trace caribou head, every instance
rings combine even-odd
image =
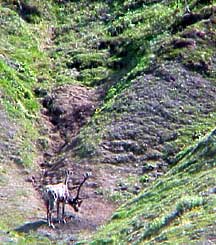
[[[77,212],[78,212],[80,207],[82,203],[84,198],[79,197],[81,188],[85,182],[90,176],[90,173],[86,173],[83,175],[83,179],[82,181],[79,185],[77,191],[77,193],[75,197],[71,197],[71,195],[68,199],[67,202],[72,208],[73,206],[74,211]]]

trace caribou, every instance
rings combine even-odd
[[[79,197],[81,188],[85,182],[90,176],[90,174],[86,172],[83,176],[83,180],[81,182],[78,186],[76,194],[74,198],[70,193],[68,187],[68,182],[69,178],[72,174],[72,172],[68,171],[66,173],[65,179],[63,183],[46,185],[44,188],[43,193],[43,199],[44,199],[47,211],[47,221],[49,226],[53,228],[55,228],[52,218],[52,214],[54,211],[56,205],[57,214],[57,218],[58,222],[61,222],[66,223],[65,216],[65,204],[69,204],[74,210],[76,212],[78,212],[81,205],[83,201],[83,198]],[[60,219],[60,204],[62,204],[62,219]]]

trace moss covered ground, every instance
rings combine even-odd
[[[109,223],[96,234],[94,240],[89,244],[153,244],[157,243],[172,244],[196,244],[199,242],[214,242],[215,236],[215,179],[215,157],[211,157],[215,155],[215,130],[185,151],[180,153],[182,157],[177,162],[165,175],[147,187],[142,193],[119,208],[113,215]]]
[[[141,173],[139,177],[146,185],[142,193],[119,208],[108,224],[104,227],[86,244],[142,244],[146,243],[183,244],[202,242],[215,242],[215,129],[215,121],[216,39],[215,0],[211,1],[194,0],[188,1],[191,12],[187,13],[183,2],[169,1],[126,0],[122,1],[57,1],[52,0],[42,1],[25,0],[15,1],[0,1],[0,101],[1,123],[0,134],[3,140],[0,144],[1,176],[0,187],[7,186],[8,172],[4,162],[15,163],[17,167],[29,173],[38,168],[37,161],[41,149],[38,145],[38,138],[48,139],[49,135],[44,135],[41,119],[41,97],[45,96],[58,86],[68,85],[81,85],[97,91],[101,94],[101,100],[91,119],[79,132],[75,140],[69,137],[67,141],[70,151],[60,153],[81,163],[87,160],[92,164],[112,164],[118,166],[129,166],[139,172],[148,166],[164,165],[167,173],[149,184],[147,179],[152,179],[152,173]],[[34,234],[28,236],[11,233],[12,240],[5,238],[5,244],[12,242],[20,244],[48,244],[48,239]],[[10,226],[5,216],[0,223],[2,236],[7,237],[6,231],[16,225],[23,223],[22,213],[12,205],[10,210],[14,209],[17,222]]]

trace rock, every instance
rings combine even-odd
[[[88,182],[86,185],[89,187],[94,189],[99,188],[99,184],[95,182]]]
[[[216,187],[214,187],[210,189],[209,192],[211,194],[216,194]]]
[[[53,97],[51,95],[47,95],[47,97],[46,95],[42,102],[42,104],[45,108],[49,109],[50,107],[53,103]]]
[[[175,39],[172,43],[172,45],[175,47],[173,48],[178,48],[193,47],[193,49],[196,45],[196,44],[195,40],[191,39]]]
[[[37,141],[37,146],[42,150],[43,150],[47,149],[49,144],[48,139],[42,138],[38,138]]]
[[[51,108],[51,113],[55,115],[55,116],[59,116],[65,113],[65,112],[64,108],[58,105],[53,105]]]
[[[16,156],[12,156],[11,159],[12,160],[17,164],[21,165],[22,163],[23,165],[23,159],[20,157]]]
[[[119,187],[118,189],[122,191],[124,191],[128,190],[128,186],[126,184],[122,183],[121,184],[120,182]]]
[[[46,89],[39,87],[38,87],[34,89],[34,92],[37,97],[44,97],[48,95],[48,91]]]
[[[154,167],[153,166],[146,163],[145,163],[143,167],[142,165],[142,174],[143,174],[150,171],[154,170]]]

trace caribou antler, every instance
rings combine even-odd
[[[82,203],[85,198],[80,198],[79,196],[81,188],[85,182],[91,175],[90,173],[86,173],[82,176],[84,177],[82,181],[79,185],[78,187],[76,196],[74,198],[71,196],[67,199],[67,203],[72,206],[75,212],[78,212],[80,207]]]
[[[82,176],[84,177],[83,180],[78,187],[76,197],[73,199],[76,201],[82,198],[79,197],[79,196],[81,188],[85,182],[90,176],[92,174],[88,173],[86,173]]]

